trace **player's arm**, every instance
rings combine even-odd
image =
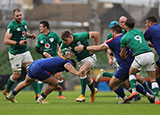
[[[52,57],[49,53],[45,52],[44,52],[38,47],[36,47],[36,49],[37,53],[38,53],[45,56],[46,58],[51,57]]]
[[[126,60],[127,57],[126,52],[126,48],[121,47],[121,50],[120,55],[122,59],[122,60]]]
[[[36,34],[33,33],[31,34],[27,32],[26,37],[29,38],[35,39],[36,38]]]
[[[93,31],[89,32],[88,31],[89,37],[89,38],[93,38],[94,40],[94,44],[97,45],[98,45],[99,39],[99,32]]]
[[[111,49],[110,48],[108,49],[107,50],[106,54],[108,59],[108,64],[111,65],[113,64],[113,54]]]
[[[80,76],[80,72],[76,70],[76,69],[71,63],[67,63],[64,65],[65,69],[66,69],[71,73],[76,75],[79,76]]]
[[[26,40],[22,40],[18,42],[13,40],[11,40],[12,36],[12,34],[8,32],[6,32],[5,35],[4,40],[4,44],[7,45],[22,45],[26,44]]]
[[[63,59],[66,60],[66,58],[62,55],[61,51],[63,50],[59,47],[58,52],[58,56]]]

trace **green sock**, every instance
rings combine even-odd
[[[152,84],[152,89],[154,97],[159,97],[159,87],[157,82],[152,82],[151,86]]]
[[[59,83],[58,81],[58,85],[62,87],[63,89],[63,82],[62,79]],[[60,90],[58,96],[62,95],[62,91],[61,93]],[[61,81],[62,81],[62,82],[61,83]]]
[[[5,92],[10,92],[10,90],[12,86],[15,82],[10,79],[12,78],[9,78],[7,82],[7,86]]]
[[[36,81],[31,84],[35,93],[36,96],[38,94],[37,81]]]
[[[88,80],[86,75],[86,78],[81,79],[80,77],[81,89],[81,94],[85,96],[86,85]]]
[[[111,78],[114,74],[115,73],[105,72],[103,73],[103,77],[110,77]]]
[[[142,84],[146,90],[147,90],[150,94],[151,90],[148,86],[147,82],[145,80]]]
[[[92,95],[95,91],[95,88],[93,82],[90,84],[88,84],[88,87],[90,88]]]
[[[42,94],[41,93],[43,87],[43,83],[36,82],[38,83],[37,84],[38,94]]]
[[[134,92],[136,91],[136,79],[135,75],[130,75],[129,78],[129,82],[133,93]]]

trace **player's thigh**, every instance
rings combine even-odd
[[[33,62],[33,59],[29,51],[28,51],[24,53],[23,54],[23,62],[24,66],[27,64],[29,64]]]
[[[57,86],[58,84],[58,80],[57,82],[56,78],[52,75],[47,79],[43,81],[48,84],[53,86]]]
[[[63,78],[63,72],[58,72],[57,74],[56,72],[56,77],[58,80],[62,80]]]
[[[22,63],[23,57],[20,55],[19,54],[15,55],[14,55],[10,53],[8,53],[11,66],[11,67],[14,73],[15,72],[21,72]]]

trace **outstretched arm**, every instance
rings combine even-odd
[[[81,72],[77,70],[76,69],[72,64],[68,63],[63,66],[71,73],[78,76],[84,76],[85,73],[83,72]]]

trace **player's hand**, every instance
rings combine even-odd
[[[108,59],[108,64],[111,66],[113,63],[113,59]]]
[[[33,40],[34,39],[36,38],[36,34],[30,34],[30,36]]]
[[[74,49],[76,52],[81,51],[84,49],[84,46],[81,44],[75,47],[74,48]]]
[[[45,52],[43,52],[43,55],[47,58],[52,57],[49,53]]]
[[[24,45],[28,42],[25,40],[21,40],[19,43],[19,45]]]

